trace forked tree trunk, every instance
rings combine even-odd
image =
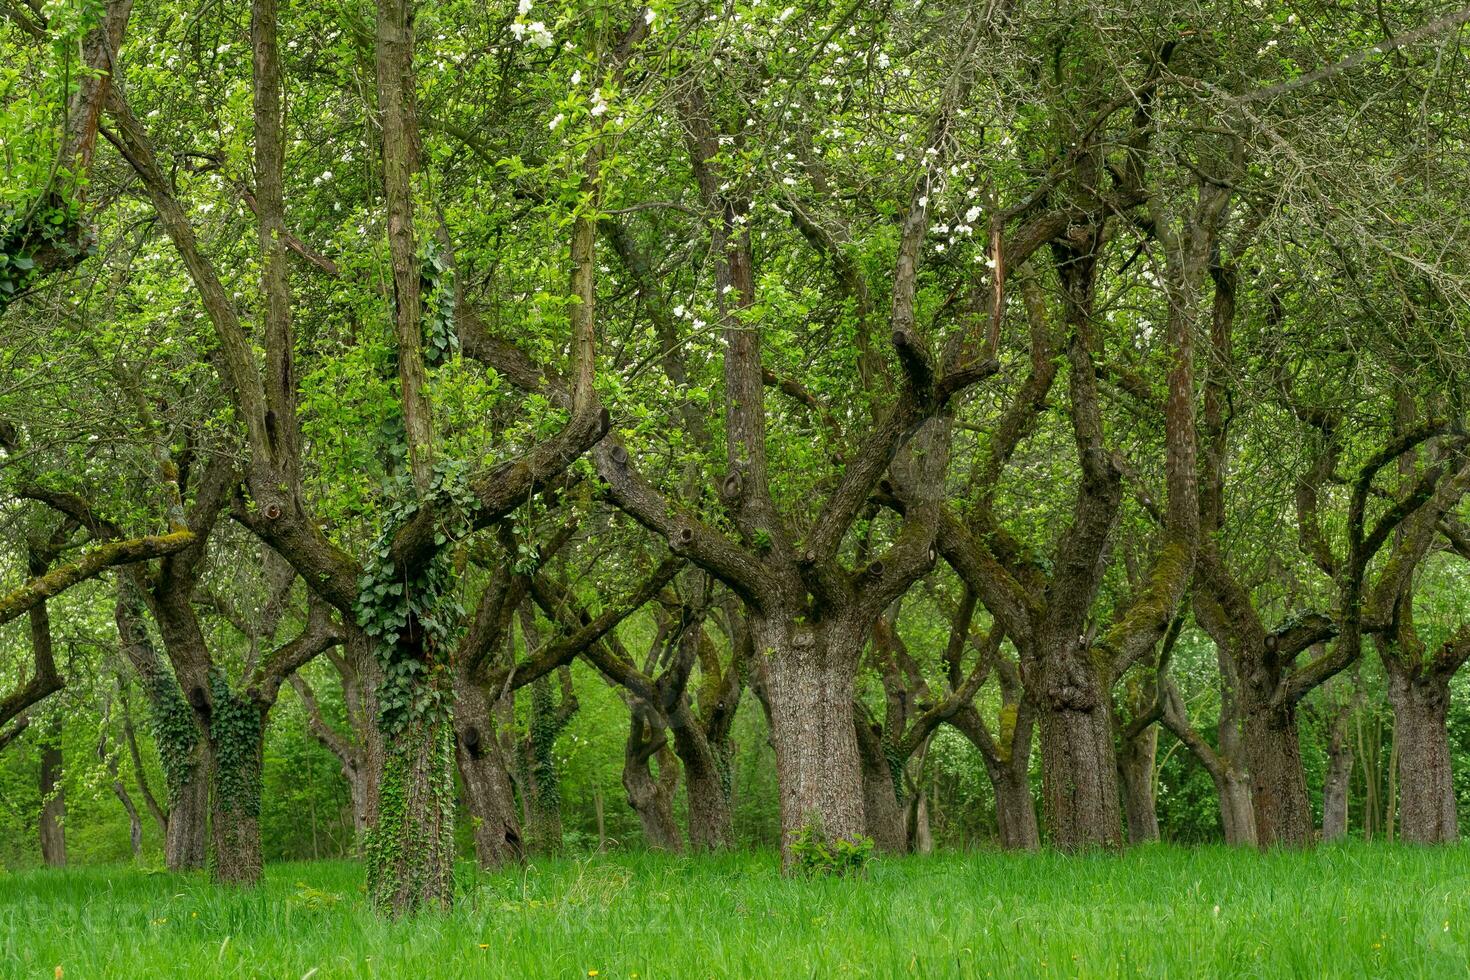
[[[1118,762],[1124,808],[1130,843],[1137,844],[1159,840],[1159,830],[1154,793],[1154,769],[1159,731],[1156,725],[1151,725],[1133,738],[1124,739],[1119,749]]]
[[[1401,668],[1390,668],[1388,693],[1395,720],[1394,736],[1398,765],[1400,802],[1398,815],[1400,839],[1407,842],[1425,844],[1451,843],[1458,840],[1458,825],[1447,725],[1449,701],[1449,676],[1425,671],[1414,677]]]
[[[866,720],[860,716],[855,718],[857,743],[861,762],[866,833],[873,839],[877,850],[887,854],[902,854],[908,850],[908,838],[905,827],[905,809],[899,800],[897,776],[884,750],[881,733],[868,726]]]
[[[630,806],[638,816],[646,845],[650,849],[676,853],[682,850],[682,840],[673,812],[673,800],[678,781],[678,766],[673,753],[662,739],[662,733],[650,730],[642,713],[635,709],[632,715],[630,734],[627,741],[622,779]],[[650,753],[650,738],[658,740],[658,748]],[[654,774],[652,764],[657,763],[658,772]]]
[[[39,820],[40,845],[44,863],[48,866],[57,867],[66,865],[65,818],[65,799],[63,783],[63,757],[60,742],[60,725],[53,721],[47,727],[40,753],[39,787],[42,804]]]
[[[492,870],[524,860],[524,850],[511,782],[496,732],[495,721],[484,689],[471,681],[456,676],[456,759],[464,790],[464,805],[470,817],[478,866],[484,870]]]
[[[1121,817],[1110,702],[1097,668],[1076,652],[1048,659],[1041,701],[1041,755],[1044,811],[1052,845],[1064,851],[1121,846]]]
[[[1266,703],[1248,705],[1244,735],[1244,747],[1251,778],[1252,798],[1258,845],[1263,848],[1275,846],[1300,847],[1309,846],[1313,841],[1314,823],[1307,794],[1295,713],[1291,706],[1276,706]]]
[[[758,660],[764,672],[763,688],[770,715],[772,744],[775,748],[784,867],[792,867],[791,844],[804,827],[813,828],[827,839],[858,840],[865,832],[862,768],[855,732],[852,705],[855,673],[862,633],[833,624],[798,623],[786,618],[768,618],[752,613],[750,620]]]

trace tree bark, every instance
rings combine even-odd
[[[170,871],[179,872],[198,870],[205,867],[207,856],[207,823],[209,804],[209,788],[204,748],[201,742],[195,749],[191,778],[176,784],[170,781],[165,848],[165,864]]]
[[[1314,839],[1314,823],[1306,788],[1294,705],[1274,705],[1257,701],[1246,706],[1244,744],[1247,766],[1251,777],[1252,802],[1258,845],[1263,848],[1275,846],[1308,847]]]
[[[681,702],[671,716],[673,749],[682,766],[687,806],[689,848],[696,851],[721,849],[733,845],[733,826],[728,775],[728,759],[721,757],[722,745],[712,744],[687,702]]]
[[[251,886],[258,885],[264,872],[259,820],[261,802],[265,712],[247,698],[230,691],[222,681],[216,684],[209,723],[211,772],[210,823],[212,848],[211,867],[213,880],[218,884]]]
[[[1328,747],[1328,764],[1323,787],[1323,811],[1321,839],[1325,842],[1345,839],[1347,834],[1350,781],[1354,762],[1353,750],[1348,735],[1348,723],[1352,708],[1351,702],[1346,701],[1333,710]]]
[[[477,863],[482,870],[493,870],[525,859],[510,777],[501,751],[494,718],[486,691],[471,680],[456,675],[456,757],[464,791],[464,805],[471,818]]]
[[[365,839],[366,876],[369,900],[378,911],[400,916],[425,908],[449,909],[453,899],[452,863],[454,855],[453,719],[447,700],[406,723],[393,738],[385,740],[376,820]]]
[[[1450,701],[1449,676],[1427,671],[1414,673],[1390,667],[1388,693],[1395,720],[1394,734],[1401,799],[1398,817],[1400,838],[1407,842],[1423,844],[1451,843],[1458,840],[1458,822],[1447,726],[1447,714]]]
[[[681,835],[673,813],[673,800],[678,781],[678,765],[662,730],[650,720],[648,712],[635,709],[631,712],[630,731],[625,743],[625,760],[622,779],[630,806],[638,816],[648,849],[677,853],[683,849]],[[651,765],[655,760],[658,770],[656,776]]]
[[[856,840],[866,832],[862,770],[852,711],[854,676],[861,640],[854,630],[840,628],[846,624],[794,622],[793,618],[762,615],[753,611],[750,617],[758,663],[763,671],[763,689],[770,715],[772,743],[775,749],[782,835],[783,866],[792,866],[791,843],[804,827],[814,827],[827,839]]]
[[[908,836],[906,832],[905,809],[899,798],[897,776],[884,749],[881,730],[858,715],[855,719],[856,728],[855,732],[861,764],[864,808],[866,830],[880,852],[888,854],[904,854],[908,849]]]
[[[1077,651],[1068,656],[1049,657],[1042,668],[1045,673],[1043,709],[1041,715],[1041,753],[1044,812],[1052,845],[1067,852],[1094,847],[1116,847],[1122,845],[1121,817],[1109,697],[1098,667],[1084,660],[1084,652]]]
[[[52,868],[66,865],[65,816],[65,798],[63,782],[63,756],[60,741],[60,725],[53,720],[47,727],[40,750],[39,787],[42,804],[39,819],[40,846],[44,863]]]
[[[1159,731],[1156,725],[1151,725],[1134,737],[1124,739],[1118,753],[1118,763],[1129,841],[1134,844],[1158,841],[1160,836],[1154,794],[1154,769]]]
[[[927,794],[922,790],[911,795],[905,811],[905,830],[908,848],[911,853],[925,855],[933,852],[934,844],[929,817]]]

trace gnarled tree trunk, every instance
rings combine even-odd
[[[682,849],[681,835],[673,813],[673,800],[678,781],[678,765],[662,730],[650,718],[651,713],[634,708],[631,713],[630,732],[625,743],[625,763],[621,777],[630,806],[638,816],[648,849],[678,853]],[[658,772],[654,774],[651,763],[656,761]]]

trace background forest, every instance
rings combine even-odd
[[[1307,849],[1323,839],[1455,843],[1470,796],[1470,431],[1470,207],[1466,11],[1439,3],[682,2],[392,0],[231,5],[106,0],[0,2],[0,867],[132,861],[249,888],[276,860],[361,859],[368,906],[395,915],[454,904],[456,857],[489,872],[567,852],[773,850],[787,872],[849,870],[882,855],[981,848],[1085,852],[1156,841]]]

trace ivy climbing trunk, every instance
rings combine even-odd
[[[364,850],[369,901],[381,912],[401,915],[428,908],[449,909],[453,898],[453,835],[455,810],[453,768],[453,725],[447,698],[444,703],[416,715],[385,739],[382,779],[379,788],[377,822],[367,835]]]
[[[216,679],[213,688],[212,710],[209,722],[211,774],[210,822],[212,849],[211,867],[213,879],[219,884],[253,886],[260,882],[264,870],[259,822],[261,799],[265,712],[247,698],[231,691],[222,679]]]
[[[770,714],[771,735],[776,757],[783,863],[788,869],[794,861],[790,846],[803,827],[813,829],[829,840],[856,840],[866,833],[862,767],[853,718],[854,677],[863,634],[846,623],[804,622],[793,616],[765,616],[753,611],[750,618],[758,664],[763,672],[763,687]]]
[[[528,849],[531,853],[549,855],[560,854],[563,844],[563,828],[559,780],[554,754],[555,740],[564,722],[559,716],[548,679],[544,677],[532,683],[530,731],[521,745],[521,761],[526,821],[525,832]]]

